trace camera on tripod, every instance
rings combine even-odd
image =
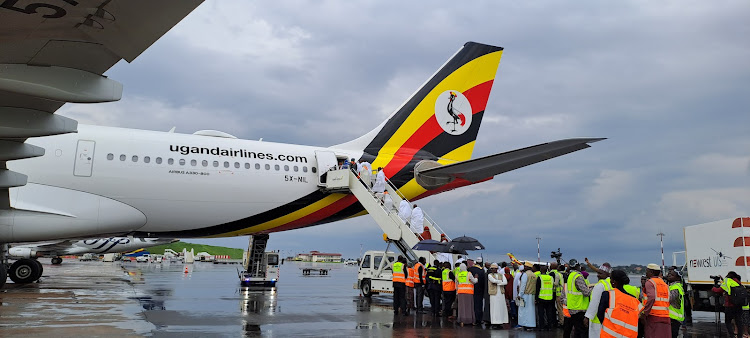
[[[556,260],[559,266],[561,260],[562,254],[560,250],[560,248],[558,248],[557,251],[552,251],[550,257],[556,259]]]

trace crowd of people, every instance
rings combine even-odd
[[[409,263],[402,255],[393,263],[394,315],[410,316],[412,312],[427,313],[423,305],[426,291],[430,304],[429,313],[434,316],[442,316],[462,327],[468,325],[490,329],[543,330],[562,329],[564,337],[633,337],[660,338],[677,337],[685,317],[685,295],[679,273],[669,268],[666,278],[662,278],[662,270],[659,265],[649,264],[638,286],[631,285],[629,276],[622,270],[613,270],[609,262],[596,266],[585,259],[586,264],[536,264],[532,262],[493,263],[461,258],[453,265],[436,260],[429,265],[423,256],[414,264]],[[732,275],[717,291],[731,292],[734,279]],[[589,283],[587,269],[597,275],[597,283]],[[741,315],[736,315],[734,320],[741,323]]]

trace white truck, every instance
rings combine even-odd
[[[685,250],[685,266],[687,270],[686,282],[688,293],[693,299],[693,310],[712,311],[716,309],[716,298],[710,290],[714,285],[717,276],[725,277],[729,271],[734,271],[742,277],[742,284],[746,286],[750,285],[750,217],[740,217],[684,227]]]
[[[387,259],[382,258],[386,256],[384,251],[367,251],[362,258],[359,266],[357,282],[353,287],[360,290],[363,296],[368,297],[374,294],[385,293],[394,293],[392,278],[392,265],[398,255],[393,252],[387,252]]]

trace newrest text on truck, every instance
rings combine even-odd
[[[710,276],[720,276],[725,277],[729,271],[734,271],[742,277],[742,285],[746,286],[750,285],[750,217],[740,217],[684,227],[685,253],[685,264],[687,268],[687,275],[685,279],[689,293],[693,299],[693,309],[701,311],[714,311],[716,298],[710,289],[714,286],[714,279]],[[719,307],[724,303],[720,302]]]

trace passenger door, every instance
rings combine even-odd
[[[95,147],[95,141],[89,140],[79,140],[77,147],[75,160],[74,165],[74,176],[85,177],[90,177],[92,174],[94,153]]]

